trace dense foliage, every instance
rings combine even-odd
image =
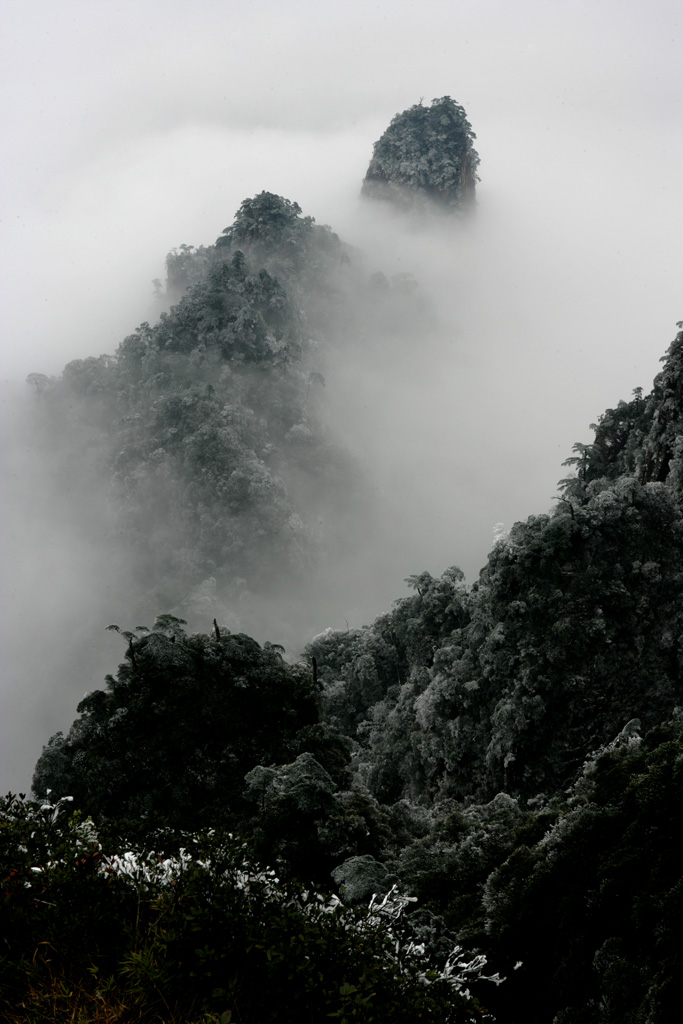
[[[154,848],[135,848],[100,838],[92,820],[65,811],[65,802],[36,804],[11,795],[0,801],[0,879],[3,903],[0,932],[0,1013],[7,1024],[57,1020],[99,1022],[247,1024],[341,1021],[394,1021],[412,1024],[417,1018],[435,1024],[464,1024],[484,1017],[467,992],[469,982],[484,975],[483,957],[466,958],[458,948],[439,964],[415,940],[402,914],[409,901],[394,890],[362,912],[343,906],[339,899],[299,885],[284,884],[270,871],[257,867],[230,834],[220,832],[156,834]]]
[[[354,763],[369,792],[390,815],[393,833],[372,878],[398,877],[419,895],[423,911],[434,915],[430,925],[485,949],[504,973],[519,959],[524,966],[489,1004],[505,1021],[665,1022],[672,1018],[683,938],[679,905],[681,880],[674,839],[682,811],[677,779],[680,772],[683,693],[683,499],[679,472],[683,331],[672,343],[651,395],[637,398],[611,462],[606,458],[609,412],[596,429],[596,446],[582,446],[576,477],[563,482],[563,494],[552,514],[532,517],[498,540],[477,583],[469,591],[455,568],[435,580],[426,572],[407,581],[416,592],[368,628],[350,633],[326,632],[309,645],[325,684],[325,717],[354,742]]]
[[[107,516],[84,517],[84,527],[99,545],[124,537],[136,603],[130,614],[153,614],[161,605],[189,616],[206,603],[238,629],[241,607],[253,593],[278,592],[278,579],[295,586],[315,570],[326,508],[334,505],[340,524],[346,507],[362,500],[363,484],[340,445],[333,442],[320,417],[326,353],[342,330],[345,288],[364,288],[361,270],[351,267],[346,248],[328,228],[318,226],[295,204],[266,192],[243,202],[233,223],[211,247],[183,247],[168,257],[168,298],[176,303],[152,326],[146,322],[122,342],[116,354],[74,360],[56,381],[34,373],[28,380],[36,387],[43,437],[55,482],[60,491],[73,493],[85,509],[93,492],[108,494]]]
[[[652,392],[644,398],[642,388],[636,388],[632,402],[620,402],[616,408],[607,410],[594,427],[595,439],[592,445],[578,444],[574,447],[575,455],[564,464],[574,468],[577,475],[562,482],[567,495],[582,496],[591,482],[603,478],[612,480],[624,475],[633,476],[641,482],[666,481],[679,490],[683,485],[682,453],[683,419],[683,329],[678,334],[662,361],[665,365],[654,381]],[[683,328],[683,321],[677,327]]]
[[[387,200],[404,209],[423,207],[427,201],[449,209],[462,209],[474,201],[479,156],[473,146],[475,135],[462,107],[447,96],[433,100],[430,105],[417,104],[395,116],[390,125],[374,146],[372,158],[363,183],[362,192],[365,196]]]
[[[476,585],[468,588],[459,569],[449,569],[437,580],[425,572],[407,580],[413,592],[367,628],[323,633],[309,644],[306,664],[287,665],[278,649],[215,625],[211,635],[185,634],[182,621],[165,614],[151,630],[120,631],[127,645],[126,660],[104,690],[86,695],[69,735],[53,737],[36,768],[35,792],[73,797],[77,815],[93,815],[119,847],[127,833],[149,850],[154,829],[228,829],[244,837],[244,855],[275,866],[281,878],[326,886],[332,878],[348,909],[360,915],[370,899],[402,889],[418,897],[407,916],[414,942],[444,960],[455,944],[482,951],[507,981],[499,989],[479,977],[470,988],[502,1023],[663,1024],[675,1014],[677,978],[683,966],[680,894],[683,885],[675,838],[681,816],[683,516],[675,431],[682,332],[673,344],[651,395],[636,401],[653,412],[647,432],[642,417],[629,427],[643,440],[640,449],[627,434],[614,458],[630,470],[667,462],[669,472],[598,472],[591,448],[551,514],[533,517],[499,538]],[[368,986],[358,946],[349,955],[335,944],[335,962],[347,965],[332,990],[358,1000],[326,1011],[360,1019],[398,1019],[392,987]],[[196,927],[210,930],[211,970],[258,940],[226,911],[235,943],[202,918]],[[300,910],[287,902],[287,914],[267,940],[278,944]],[[258,1002],[252,979],[241,982],[250,1012],[271,1012]],[[314,961],[306,942],[330,947],[316,932],[295,949]],[[298,993],[297,967],[288,966],[287,980]],[[259,909],[259,925],[270,929],[270,910]]]
[[[677,848],[683,778],[683,330],[675,337],[652,388],[600,417],[593,444],[577,444],[555,508],[516,525],[497,540],[476,583],[468,587],[458,568],[409,577],[410,593],[368,627],[325,632],[312,639],[300,664],[286,662],[281,648],[239,633],[238,603],[249,591],[290,602],[294,581],[313,578],[317,552],[332,542],[320,527],[326,502],[352,510],[363,482],[324,425],[321,403],[329,348],[385,328],[412,333],[424,314],[409,277],[365,273],[360,258],[288,200],[265,192],[245,201],[213,247],[181,247],[167,257],[169,310],[125,339],[116,354],[71,362],[57,382],[33,373],[37,411],[54,443],[54,473],[65,493],[106,484],[112,514],[102,528],[125,536],[132,555],[131,607],[171,608],[149,628],[120,629],[126,658],[102,689],[86,694],[70,732],[52,737],[35,767],[34,802],[10,796],[0,805],[0,875],[3,893],[0,1010],[8,1021],[173,1021],[196,1024],[320,1021],[465,1021],[487,1018],[470,992],[504,1024],[666,1024],[675,1017],[683,958],[683,880]],[[472,200],[478,160],[463,109],[447,97],[399,114],[377,145],[363,192],[418,206],[434,201],[457,209]],[[177,613],[184,605],[212,631],[191,633]]]
[[[66,737],[56,734],[40,759],[33,786],[43,794],[48,788],[61,797],[71,795],[78,807],[102,817],[144,818],[156,815],[168,826],[190,828],[210,822],[217,824],[240,808],[245,773],[258,764],[283,763],[300,752],[299,732],[317,723],[317,700],[310,672],[300,666],[286,666],[278,649],[260,646],[249,637],[217,631],[211,636],[185,635],[182,620],[164,615],[152,631],[141,630],[138,637],[128,633],[127,659],[115,677],[107,676],[107,689],[88,693],[78,706],[79,716]]]
[[[33,786],[37,793],[72,799],[77,810],[136,835],[146,836],[153,828],[206,828],[221,825],[248,833],[253,854],[274,864],[288,876],[326,883],[340,857],[378,853],[382,824],[376,802],[351,788],[349,743],[319,721],[319,690],[309,667],[284,663],[279,648],[266,644],[262,649],[252,638],[216,627],[213,635],[185,635],[182,620],[165,614],[150,630],[122,631],[129,650],[115,677],[107,677],[107,689],[89,692],[78,706],[79,716],[67,734],[57,733],[44,749],[35,771]]]
[[[586,765],[554,826],[534,843],[521,834],[513,851],[486,879],[482,899],[491,948],[514,950],[526,966],[537,1006],[531,1020],[556,1020],[562,1024],[616,1024],[674,1020],[679,1012],[679,981],[683,968],[683,873],[676,840],[683,815],[683,719],[679,714],[673,722],[662,725],[641,739],[633,725]],[[508,996],[516,1002],[525,983],[514,977]]]

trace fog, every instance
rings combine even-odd
[[[163,277],[165,253],[181,244],[210,244],[231,220],[242,199],[264,189],[287,197],[363,251],[370,270],[413,273],[434,317],[434,328],[418,339],[358,338],[328,381],[327,415],[339,438],[367,473],[381,530],[370,545],[361,528],[356,551],[333,567],[336,598],[312,602],[281,630],[293,645],[327,626],[361,625],[404,593],[404,576],[458,563],[472,580],[485,560],[495,526],[548,510],[573,442],[590,440],[589,423],[639,385],[648,390],[683,309],[680,236],[683,218],[683,33],[677,0],[650,2],[303,3],[125,3],[24,0],[3,5],[0,111],[6,158],[2,167],[1,363],[3,448],[3,624],[0,788],[26,789],[41,746],[55,730],[68,728],[84,690],[98,686],[122,656],[121,640],[103,631],[111,621],[126,626],[126,551],[94,546],[82,523],[108,514],[103,494],[76,508],[53,484],[49,457],[32,434],[30,395],[22,382],[30,371],[58,375],[69,360],[112,351],[142,320],[155,318],[152,279]],[[375,142],[394,114],[417,102],[448,94],[466,107],[481,160],[477,215],[468,224],[416,226],[359,201],[360,184]]]

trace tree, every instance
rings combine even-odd
[[[432,101],[430,106],[418,104],[395,116],[389,127],[374,146],[373,155],[362,186],[362,194],[367,197],[388,200],[405,209],[423,206],[429,202],[446,209],[462,209],[473,204],[479,159],[472,143],[476,137],[462,107],[448,96]]]
[[[524,964],[523,973],[511,980],[500,1010],[519,1007],[517,1019],[540,1024],[549,1020],[595,1024],[621,1024],[626,1021],[666,1024],[679,1013],[679,979],[683,970],[683,879],[676,835],[683,808],[683,732],[680,716],[640,737],[634,725],[588,761],[555,823],[539,840],[522,842],[487,878],[483,894],[490,953],[512,949]]]
[[[283,764],[297,751],[296,736],[303,727],[314,725],[318,719],[317,695],[308,667],[286,665],[276,647],[261,647],[249,637],[220,629],[220,633],[187,635],[179,618],[161,615],[152,630],[120,631],[128,644],[126,659],[115,677],[107,676],[106,689],[89,692],[78,706],[78,717],[66,736],[53,735],[36,766],[33,791],[42,796],[48,788],[56,797],[74,796],[75,806],[104,819],[141,818],[144,830],[155,823],[185,828],[238,820],[243,809],[244,775],[257,765]]]

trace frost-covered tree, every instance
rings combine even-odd
[[[464,209],[474,202],[479,157],[473,145],[474,134],[463,107],[447,96],[432,101],[430,105],[417,104],[395,116],[390,125],[374,146],[373,155],[362,186],[362,195],[387,200],[405,209],[423,206],[429,202],[446,209]]]
[[[67,735],[55,734],[44,749],[36,767],[32,788],[42,797],[49,788],[56,797],[72,796],[78,809],[109,819],[138,819],[147,830],[154,823],[186,828],[239,820],[243,805],[244,775],[256,766],[287,763],[303,749],[297,742],[298,731],[315,725],[318,718],[317,695],[309,668],[285,663],[276,647],[262,646],[247,636],[219,628],[211,635],[186,635],[181,619],[162,615],[151,631],[122,632],[127,644],[126,659],[115,676],[107,676],[105,689],[92,691],[78,704],[78,716]]]

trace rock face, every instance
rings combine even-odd
[[[433,204],[451,209],[465,209],[474,203],[479,157],[473,146],[475,136],[463,107],[447,96],[433,101],[429,106],[418,104],[395,116],[387,129],[374,146],[373,156],[362,185],[362,195],[391,202],[403,209],[415,209]]]

